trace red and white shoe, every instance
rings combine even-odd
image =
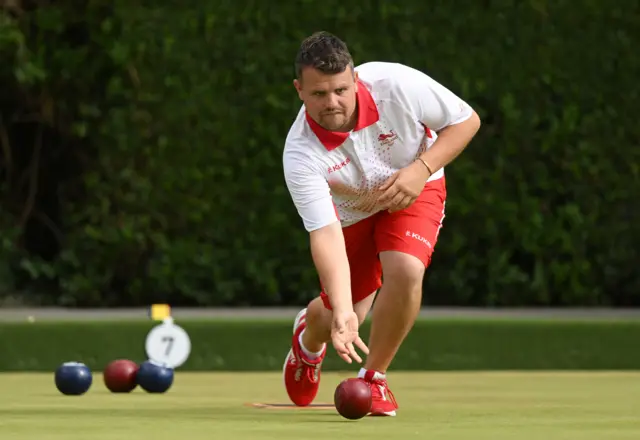
[[[397,403],[393,394],[389,388],[386,379],[386,375],[370,370],[369,370],[365,373],[364,380],[370,383],[372,398],[372,407],[369,416],[396,416],[396,411],[398,407]]]
[[[295,319],[293,329],[292,346],[286,358],[283,368],[283,376],[286,390],[291,401],[298,406],[306,406],[312,403],[316,396],[319,388],[321,372],[321,366],[326,354],[326,345],[319,357],[312,359],[305,355],[302,349],[299,341],[301,332],[306,328],[306,308],[299,312]]]

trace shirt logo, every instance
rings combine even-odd
[[[381,133],[378,137],[378,141],[379,141],[381,145],[392,146],[395,141],[397,138],[397,134],[393,131],[395,130],[390,130],[390,132],[386,134],[385,133]]]
[[[340,163],[334,165],[329,167],[328,168],[327,170],[329,174],[338,171],[349,164],[350,163],[350,159],[348,156],[345,160]]]

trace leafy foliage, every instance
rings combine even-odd
[[[38,292],[34,300],[65,305],[127,305],[166,301],[176,304],[223,305],[278,305],[304,302],[317,294],[317,279],[308,251],[308,240],[282,182],[281,155],[284,138],[300,104],[292,88],[293,60],[300,40],[317,29],[327,29],[346,39],[358,63],[371,60],[398,61],[423,70],[471,103],[483,119],[483,128],[466,152],[447,168],[448,193],[447,216],[425,287],[425,302],[433,304],[484,305],[553,305],[640,304],[638,197],[639,193],[640,131],[635,121],[640,23],[634,1],[611,5],[589,0],[578,8],[570,1],[472,2],[462,11],[449,4],[359,2],[350,6],[333,0],[319,8],[308,0],[276,9],[264,2],[141,3],[68,0],[0,14],[0,54],[10,62],[0,65],[0,134],[3,207],[0,218],[0,288]]]

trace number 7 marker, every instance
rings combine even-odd
[[[191,348],[191,342],[189,337],[185,330],[174,323],[173,318],[167,316],[162,323],[152,328],[146,337],[145,347],[148,358],[153,361],[164,365],[171,368],[176,368],[182,365],[188,358]]]

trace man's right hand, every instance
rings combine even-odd
[[[359,322],[357,315],[353,310],[346,310],[344,311],[334,310],[331,329],[331,336],[332,342],[339,356],[348,363],[352,363],[352,359],[357,361],[358,363],[362,363],[362,359],[355,350],[354,344],[364,352],[362,353],[369,354],[369,349],[358,334]]]

